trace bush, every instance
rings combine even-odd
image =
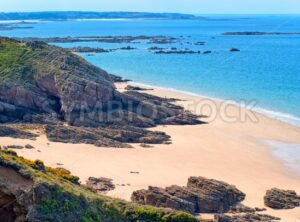
[[[79,184],[79,177],[72,175],[71,172],[63,168],[55,168],[47,167],[47,172],[52,173],[54,175],[69,181],[72,183],[77,184]]]

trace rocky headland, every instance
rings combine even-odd
[[[126,143],[166,143],[171,139],[164,133],[150,131],[144,128],[152,127],[158,124],[203,124],[199,117],[174,104],[172,99],[162,98],[135,91],[119,92],[114,85],[115,81],[122,81],[121,77],[114,76],[97,67],[92,65],[70,51],[41,42],[23,42],[1,37],[0,42],[0,120],[2,124],[0,132],[2,136],[10,136],[14,134],[21,135],[22,128],[17,129],[10,123],[29,124],[38,124],[42,126],[49,139],[53,141],[76,143],[89,143],[105,147],[131,147]],[[25,132],[23,136],[32,136]]]

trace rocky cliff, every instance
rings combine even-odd
[[[86,142],[101,145],[101,140],[105,141],[102,145],[121,147],[118,143],[141,142],[140,138],[146,138],[144,142],[155,143],[161,143],[170,140],[166,135],[163,140],[160,134],[149,134],[147,130],[141,130],[137,139],[136,136],[139,128],[153,127],[157,124],[199,124],[204,122],[199,121],[197,116],[185,111],[179,106],[172,104],[173,100],[157,97],[142,93],[130,91],[123,93],[117,92],[113,82],[121,79],[109,74],[105,71],[90,64],[80,57],[66,50],[37,41],[31,42],[23,42],[5,38],[0,38],[0,123],[9,123],[14,122],[52,125],[51,129],[58,129],[66,123],[74,128],[64,130],[71,133],[66,136],[55,136],[52,130],[45,130],[50,133],[49,138],[55,141],[69,142],[65,139],[68,138],[73,142],[85,142],[84,138],[79,141],[75,141],[73,132],[79,133],[83,127],[88,127],[89,135],[96,128],[118,128],[122,128],[127,140],[114,139],[117,135],[107,133],[104,137],[93,139],[87,138]]]

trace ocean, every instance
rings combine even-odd
[[[181,39],[180,43],[166,44],[148,44],[144,42],[129,44],[104,43],[94,42],[65,43],[55,44],[63,47],[86,46],[110,49],[122,47],[130,45],[137,50],[119,50],[108,53],[80,54],[88,61],[112,73],[134,81],[150,85],[169,88],[224,100],[243,101],[255,101],[256,105],[255,109],[273,117],[300,127],[300,35],[265,35],[231,36],[223,35],[224,32],[240,32],[244,31],[261,32],[300,32],[300,16],[294,15],[225,15],[209,15],[207,20],[90,20],[64,21],[36,21],[31,24],[22,24],[18,26],[32,26],[32,29],[19,29],[0,31],[0,36],[19,37],[63,37],[70,36],[75,37],[82,36],[131,35],[129,36],[145,35],[149,36],[156,35],[172,36]],[[156,54],[149,52],[148,48],[154,46],[168,48],[175,47],[179,49],[185,49],[205,51],[210,50],[212,54]],[[230,48],[238,48],[241,52],[230,52]],[[198,41],[205,42],[205,45],[194,45]]]

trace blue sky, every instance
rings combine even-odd
[[[51,11],[56,10],[63,11],[67,10],[98,11],[137,11],[160,12],[177,12],[199,14],[207,14],[211,13],[220,14],[227,13],[234,14],[232,13],[243,14],[279,14],[300,13],[300,0],[0,0],[0,11],[4,12],[21,11]]]

